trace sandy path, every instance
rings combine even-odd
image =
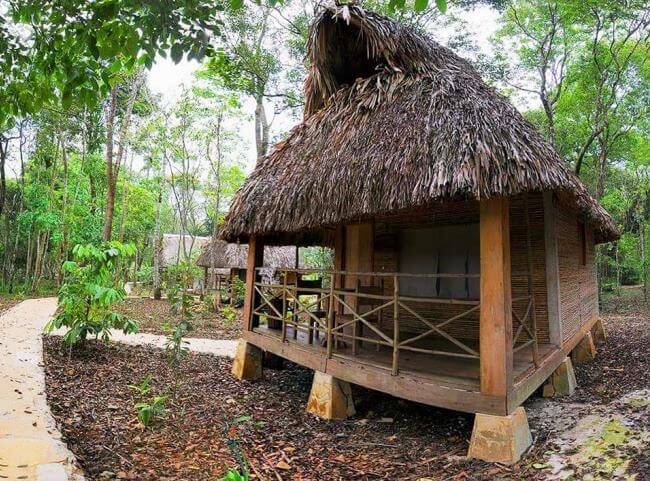
[[[233,358],[235,353],[238,342],[237,340],[218,340],[198,338],[186,338],[187,343],[183,344],[192,352],[212,354],[217,356]],[[167,340],[165,336],[147,333],[125,334],[119,330],[111,330],[111,341],[132,345],[150,346],[163,349]],[[54,335],[62,335],[66,332],[64,328],[51,333]]]
[[[42,362],[42,346],[41,335],[43,327],[56,309],[56,298],[27,300],[0,315],[0,478],[49,481],[83,480],[81,473],[75,466],[73,456],[62,441],[46,401],[44,372]]]

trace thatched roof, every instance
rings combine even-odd
[[[245,240],[251,235],[299,240],[301,233],[315,232],[338,224],[451,199],[476,199],[545,190],[559,191],[584,213],[592,223],[599,241],[612,240],[619,236],[611,217],[587,192],[580,180],[566,167],[554,150],[508,100],[486,85],[472,66],[449,50],[417,32],[356,5],[335,5],[322,9],[311,25],[308,52],[311,68],[305,83],[306,106],[304,119],[258,165],[233,200],[221,237],[228,240]]]
[[[202,267],[221,268],[246,268],[248,252],[248,245],[244,244],[230,243],[220,240],[213,240],[210,243],[203,246],[201,254],[197,260],[197,265]],[[283,246],[279,247],[265,246],[264,251],[264,267],[279,268],[292,268],[296,267],[296,246]]]
[[[163,265],[174,265],[178,263],[179,259],[184,259],[185,253],[192,257],[207,244],[210,242],[211,237],[195,236],[190,236],[190,234],[177,234],[165,233],[162,237],[162,261]]]

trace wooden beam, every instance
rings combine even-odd
[[[512,383],[512,307],[509,214],[509,202],[507,198],[495,198],[481,201],[480,208],[480,299],[481,303],[480,316],[480,366],[481,394],[502,397],[505,405],[507,393]]]
[[[256,295],[255,294],[254,284],[256,279],[256,268],[263,265],[264,246],[262,240],[252,236],[249,238],[249,247],[247,260],[246,277],[246,289],[243,313],[243,324],[246,330],[252,330],[257,325],[253,315]]]
[[[562,326],[560,296],[559,267],[557,237],[557,207],[555,204],[552,192],[545,192],[543,200],[544,218],[545,262],[547,293],[549,339],[552,344],[560,347],[562,343]]]

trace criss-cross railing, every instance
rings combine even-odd
[[[254,287],[257,300],[254,304],[253,317],[265,318],[268,326],[281,330],[281,341],[297,339],[299,332],[307,333],[307,344],[316,348],[325,350],[327,356],[345,356],[350,350],[354,357],[363,342],[392,350],[391,370],[394,375],[398,374],[400,351],[408,351],[426,354],[473,359],[479,359],[479,352],[452,334],[449,329],[453,323],[465,319],[480,309],[480,301],[473,299],[453,299],[433,297],[412,297],[400,293],[400,279],[407,276],[435,280],[448,278],[466,280],[479,277],[479,274],[422,274],[378,273],[292,269],[278,269],[272,277],[262,281],[258,275]],[[422,312],[433,305],[454,305],[453,313],[447,317],[436,319]],[[372,279],[372,283],[380,285],[351,288],[341,287],[345,276],[355,279]],[[434,338],[448,340],[448,347],[433,343],[433,347],[423,342]],[[408,318],[411,330],[420,331],[415,334],[401,329],[404,318]],[[384,281],[392,280],[392,292],[384,287]],[[300,281],[304,277],[317,277],[321,280]],[[313,346],[315,337],[320,343]],[[348,351],[346,341],[352,344]],[[417,324],[420,328],[412,329]]]

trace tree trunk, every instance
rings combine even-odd
[[[269,127],[268,121],[266,115],[263,99],[263,95],[256,95],[256,105],[254,122],[255,128],[256,151],[257,155],[257,162],[259,163],[266,154],[268,149]]]
[[[120,135],[117,156],[114,163],[112,154],[113,146],[113,140],[114,122],[117,92],[115,86],[111,92],[111,97],[112,117],[109,125],[109,120],[107,115],[107,154],[106,152],[108,190],[107,191],[107,201],[103,234],[103,241],[110,241],[112,234],[112,227],[114,214],[116,185],[121,164],[123,159],[128,136],[128,129],[133,110],[134,105],[141,86],[144,80],[144,76],[138,73],[134,79],[131,88],[125,111],[120,128]],[[109,134],[109,126],[110,128],[110,137]]]
[[[161,292],[160,271],[161,265],[160,258],[162,249],[160,235],[161,206],[163,197],[162,180],[164,173],[164,163],[161,161],[161,184],[159,187],[158,197],[156,209],[156,215],[152,245],[153,265],[153,291],[154,299],[159,300],[161,299]]]
[[[103,241],[109,241],[112,233],[112,225],[114,212],[115,190],[114,161],[113,162],[114,138],[114,123],[117,104],[117,85],[114,85],[111,90],[109,104],[106,116],[106,153],[107,191],[106,206],[103,233]]]

